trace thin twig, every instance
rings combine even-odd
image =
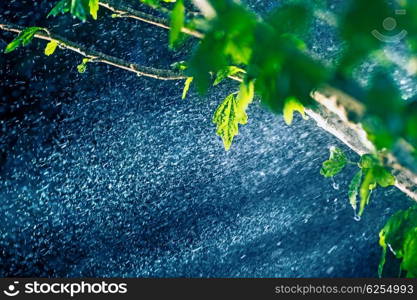
[[[99,1],[99,5],[111,11],[116,14],[120,17],[130,18],[151,24],[165,29],[169,30],[170,28],[169,22],[163,18],[159,18],[149,14],[127,7],[117,7],[117,8],[108,1]],[[181,31],[186,34],[201,39],[205,36],[203,34],[195,30],[190,29],[186,27],[182,27]]]
[[[58,35],[52,34],[46,29],[44,29],[45,33],[41,31],[37,32],[34,37],[38,39],[49,41],[56,41],[60,47],[70,50],[90,59],[93,62],[103,63],[109,65],[132,72],[138,75],[162,80],[175,80],[184,79],[187,77],[179,72],[143,66],[126,61],[122,59],[89,49],[87,49],[83,46],[77,43],[68,40]],[[16,33],[20,33],[24,28],[18,25],[10,24],[0,24],[0,29],[6,31]]]

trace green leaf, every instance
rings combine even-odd
[[[291,125],[293,120],[293,115],[295,111],[299,112],[305,120],[306,118],[304,107],[302,103],[298,101],[298,99],[294,97],[290,97],[285,100],[284,104],[283,113],[284,121],[285,121],[287,125]]]
[[[234,93],[226,97],[224,101],[219,105],[215,113],[213,119],[213,123],[217,124],[217,134],[222,138],[224,146],[227,152],[229,150],[232,144],[233,139],[238,133],[238,125],[241,124],[243,125],[247,123],[248,119],[246,112],[247,107],[251,102],[253,98],[254,94],[254,90],[253,83],[246,84],[242,83],[239,93],[236,97]]]
[[[79,73],[85,73],[87,69],[87,64],[90,60],[89,58],[85,58],[81,61],[83,62],[77,66],[77,69]]]
[[[417,206],[414,206],[408,209],[400,211],[391,216],[380,232],[379,237],[379,243],[382,248],[382,254],[378,269],[379,278],[382,276],[384,266],[386,262],[386,255],[388,247],[393,252],[397,259],[402,260],[401,265],[401,269],[407,271],[407,277],[417,277]]]
[[[7,45],[4,51],[4,53],[9,53],[21,46],[27,46],[32,40],[36,33],[43,29],[40,27],[29,27],[25,29],[12,41],[12,42]]]
[[[98,19],[97,18],[97,13],[99,9],[99,0],[89,0],[89,5],[90,13],[94,20]]]
[[[183,0],[178,0],[175,5],[171,13],[171,18],[169,38],[169,44],[171,48],[175,46],[176,43],[180,37],[182,28],[184,27],[185,17],[185,8],[183,2]]]
[[[355,212],[356,212],[357,206],[357,197],[359,193],[359,189],[361,184],[362,178],[363,175],[362,170],[359,170],[354,176],[349,186],[348,193],[349,201],[351,205]]]
[[[58,45],[58,42],[55,40],[50,41],[48,44],[47,44],[45,49],[44,52],[46,56],[48,56],[52,55],[55,51]]]
[[[246,118],[239,118],[236,110],[236,100],[234,94],[231,94],[225,98],[225,99],[218,107],[214,114],[213,121],[217,126],[217,130],[216,133],[222,138],[226,152],[230,149],[234,136],[238,134],[238,124],[244,124],[247,122]]]
[[[156,8],[160,7],[160,1],[158,0],[141,0],[139,1],[147,5],[153,7],[151,8]]]
[[[385,188],[386,187],[390,186],[395,185],[396,180],[394,176],[387,170],[384,167],[380,166],[376,166],[378,167],[374,167],[372,172],[373,172],[374,179],[380,186]]]
[[[182,99],[185,99],[188,92],[191,84],[193,80],[193,77],[188,77],[185,81],[182,95]]]
[[[382,237],[380,232],[380,237],[379,243],[382,248],[382,253],[378,267],[378,275],[381,279],[382,276],[384,267],[386,262],[387,246],[386,241],[385,243],[385,238],[383,235]]]
[[[403,259],[401,265],[401,269],[406,270],[407,272],[407,277],[416,277],[417,273],[417,227],[415,227],[408,231],[406,235],[405,234],[405,238],[403,246]]]
[[[57,3],[49,13],[47,17],[51,16],[55,16],[69,12],[74,16],[83,21],[85,21],[90,13],[95,20],[97,17],[97,12],[99,8],[99,0],[62,0]]]
[[[364,179],[360,187],[359,193],[360,197],[360,206],[358,216],[362,216],[365,207],[369,204],[371,193],[372,190],[376,188],[376,183],[373,174],[372,169],[366,169],[364,172]]]
[[[360,203],[359,216],[363,215],[364,209],[369,202],[372,190],[376,188],[378,184],[382,187],[387,187],[395,184],[395,178],[388,170],[384,168],[380,160],[377,155],[373,154],[363,154],[358,164],[358,165],[362,170],[364,175],[364,179],[361,185],[359,193],[360,197]]]
[[[363,156],[362,154],[359,164],[360,168],[366,169],[370,169],[380,164],[379,160],[378,159],[375,155],[371,154],[364,154]]]
[[[254,95],[254,86],[253,82],[246,83],[244,82],[240,85],[240,89],[239,92],[237,96],[237,105],[238,111],[243,112],[241,113],[245,112],[250,103],[253,101]]]
[[[78,18],[84,22],[87,18],[89,13],[95,21],[97,19],[97,15],[99,8],[99,0],[62,0],[58,2],[48,14],[47,17],[54,16],[70,12],[74,16]]]
[[[330,150],[330,155],[329,159],[322,164],[322,167],[320,171],[320,174],[326,177],[332,177],[341,172],[346,165],[348,160],[346,156],[342,150],[338,148],[332,147]]]
[[[70,11],[71,4],[71,0],[60,0],[52,9],[48,14],[47,17],[53,16],[57,16],[57,15],[66,13]]]
[[[217,72],[215,82],[214,80],[213,86],[216,86],[229,76],[232,76],[240,72],[244,72],[244,70],[238,67],[234,66],[228,66],[222,69]]]

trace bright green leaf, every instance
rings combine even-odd
[[[238,125],[241,124],[243,125],[247,123],[248,118],[246,113],[246,109],[252,100],[253,99],[254,91],[253,83],[246,84],[242,83],[239,93],[236,97],[234,93],[226,97],[226,99],[220,104],[215,113],[213,119],[213,123],[217,124],[217,134],[222,138],[226,152],[230,149],[233,139],[238,133]]]
[[[188,92],[191,84],[193,80],[193,77],[188,77],[185,81],[182,95],[182,99],[185,99]]]
[[[219,106],[215,112],[213,119],[213,123],[217,124],[217,129],[216,133],[222,138],[226,151],[230,149],[234,136],[238,134],[238,123],[247,123],[245,118],[241,119],[237,118],[235,94],[231,94],[225,98],[225,99]]]
[[[97,18],[97,13],[99,9],[99,0],[89,0],[89,5],[90,13],[94,20],[98,19]]]
[[[248,82],[250,83],[243,83],[240,85],[240,89],[238,94],[237,97],[237,107],[238,111],[243,112],[245,112],[250,103],[253,101],[254,95],[254,86],[253,82]]]
[[[45,49],[44,52],[46,56],[48,56],[52,55],[55,51],[58,45],[58,42],[55,40],[50,41],[48,44],[47,44]]]
[[[360,206],[358,216],[362,216],[365,207],[369,204],[371,193],[372,190],[376,187],[375,182],[376,184],[373,174],[372,169],[367,169],[364,173],[364,179],[360,187],[359,193],[360,197]]]
[[[12,42],[7,45],[4,51],[4,53],[9,53],[21,46],[26,46],[31,42],[35,35],[38,31],[42,30],[42,28],[40,27],[29,27],[25,29],[12,41]]]
[[[70,13],[74,16],[78,18],[83,21],[85,21],[90,13],[90,5],[89,7],[90,0],[71,0],[71,2]]]
[[[372,154],[365,154],[361,156],[360,163],[359,161],[358,166],[363,170],[364,178],[359,191],[360,199],[359,217],[363,214],[364,209],[369,202],[372,190],[376,188],[378,184],[382,187],[387,187],[395,184],[395,177],[387,170],[383,166],[381,161],[376,155]]]
[[[342,150],[338,148],[332,147],[330,150],[330,155],[329,159],[322,164],[322,167],[320,171],[320,174],[326,177],[332,177],[341,172],[346,165],[348,160],[346,156]]]
[[[305,120],[306,119],[305,110],[303,104],[293,97],[290,97],[285,100],[283,111],[283,116],[285,121],[287,125],[291,125],[293,120],[293,115],[295,111],[299,112],[302,116]]]
[[[417,227],[414,228],[410,230],[409,230],[405,236],[405,238],[403,246],[403,259],[401,265],[401,269],[406,270],[407,272],[407,277],[415,277],[417,274]]]
[[[170,47],[174,47],[176,42],[177,42],[180,37],[182,28],[184,27],[185,17],[185,8],[183,2],[183,0],[178,0],[175,5],[171,13],[171,18],[169,38],[169,43]]]

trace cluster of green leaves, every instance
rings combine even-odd
[[[199,44],[189,62],[187,72],[193,78],[198,90],[203,93],[212,85],[216,85],[226,78],[237,74],[246,82],[253,82],[255,92],[260,96],[262,103],[277,112],[284,113],[284,118],[287,124],[291,124],[294,112],[298,110],[304,117],[304,105],[313,103],[309,95],[311,91],[325,81],[328,77],[328,71],[306,53],[306,44],[301,39],[310,25],[313,12],[305,5],[295,4],[282,7],[267,18],[262,20],[233,1],[226,1],[214,0],[209,2],[215,12],[214,16],[208,19],[204,27],[204,38]],[[222,136],[223,140],[230,140]]]
[[[288,98],[296,98],[302,105],[311,105],[312,103],[310,96],[311,91],[327,80],[329,76],[329,70],[325,68],[306,53],[307,48],[302,39],[307,35],[307,30],[311,26],[312,12],[308,5],[303,5],[295,4],[282,7],[257,25],[253,53],[248,68],[248,78],[256,80],[256,92],[260,96],[263,103],[273,111],[277,113],[281,113],[285,103]]]
[[[40,31],[44,31],[48,33],[44,28],[40,27],[28,27],[23,30],[20,33],[14,40],[7,45],[4,51],[4,53],[9,53],[13,51],[22,46],[26,46],[32,41],[36,34]],[[49,56],[53,54],[59,45],[58,41],[52,39],[46,46],[44,52],[46,56]]]
[[[60,14],[68,13],[68,12],[82,21],[88,20],[87,19],[90,14],[92,18],[96,20],[97,19],[97,15],[99,8],[99,0],[60,0],[53,8],[49,13],[48,16],[56,16]]]
[[[256,19],[254,15],[232,1],[213,1],[212,3],[217,14],[214,18],[208,19],[205,27],[204,38],[199,44],[189,62],[187,71],[190,76],[194,77],[194,81],[199,91],[204,93],[213,82],[211,74],[215,74],[219,73],[220,79],[229,66],[249,63],[253,40],[253,34],[256,23]]]
[[[382,254],[378,269],[378,273],[380,277],[383,275],[383,271],[386,260],[388,247],[392,251],[396,258],[401,260],[400,271],[400,275],[404,270],[407,277],[413,278],[417,278],[417,206],[414,206],[409,209],[397,212],[391,217],[380,232],[379,237],[380,235],[379,243],[382,248]]]
[[[258,18],[246,9],[232,1],[211,0],[207,1],[215,12],[202,27],[204,32],[204,38],[199,44],[190,60],[188,72],[200,92],[205,92],[212,84],[216,85],[230,66],[245,70],[243,80],[255,82],[255,93],[260,96],[261,102],[275,112],[282,113],[286,104],[294,99],[303,106],[314,104],[310,97],[310,92],[327,82],[338,83],[341,77],[346,83],[352,79],[354,70],[365,60],[381,52],[384,43],[371,33],[375,30],[381,28],[384,19],[388,16],[393,15],[394,7],[389,5],[387,1],[375,1],[371,3],[361,0],[349,0],[344,14],[336,17],[338,30],[345,46],[341,59],[336,66],[330,68],[315,60],[308,52],[304,40],[310,35],[315,8],[308,1],[289,1],[263,19]],[[387,75],[392,65],[386,63],[381,66],[385,75],[377,71],[368,87],[357,93],[365,105],[366,111],[363,118],[353,120],[363,124],[369,138],[375,145],[378,150],[391,149],[399,139],[404,139],[417,147],[417,105],[415,101],[405,102],[401,97],[397,86],[391,82]],[[412,19],[416,6],[415,1],[399,1],[398,6],[414,12],[406,19],[408,28],[413,28],[417,31],[416,18]]]
[[[373,56],[377,58],[385,45],[383,40],[376,38],[372,33],[376,31],[385,32],[382,27],[383,21],[386,17],[393,16],[398,24],[398,32],[388,32],[387,37],[394,36],[406,28],[407,34],[403,41],[408,47],[413,56],[417,51],[417,41],[416,37],[417,31],[417,3],[413,0],[396,0],[390,5],[389,1],[371,1],[351,0],[346,13],[341,19],[339,26],[339,31],[346,46],[343,56],[337,69],[345,76],[349,78],[357,65]],[[386,61],[381,61],[380,70],[371,75],[372,79],[369,88],[358,98],[365,104],[366,110],[365,116],[360,120],[354,120],[361,122],[368,133],[368,137],[378,149],[391,149],[400,138],[404,139],[417,148],[417,105],[415,101],[404,101],[397,86],[393,83],[390,75],[393,64]],[[405,14],[395,15],[395,9],[403,9]]]
[[[353,177],[349,186],[348,195],[349,201],[356,214],[357,210],[359,218],[363,214],[365,207],[369,204],[371,193],[378,185],[384,188],[390,186],[394,185],[396,181],[394,176],[383,166],[381,155],[369,154],[364,154],[357,163],[350,161],[342,150],[338,148],[332,147],[330,150],[330,158],[324,162],[320,171],[322,175],[328,178],[333,177],[342,171],[348,163],[356,165],[360,170]],[[359,211],[358,208],[358,197],[359,199]]]
[[[323,161],[322,167],[320,171],[320,174],[328,178],[333,177],[342,171],[347,164],[348,163],[348,159],[344,152],[340,149],[335,147],[331,147],[330,150],[330,155],[329,159],[324,162]]]
[[[391,149],[401,137],[407,140],[414,145],[417,145],[417,104],[413,101],[404,101],[401,96],[394,83],[388,78],[386,74],[378,73],[374,75],[371,87],[364,101],[366,105],[367,113],[362,120],[363,128],[367,131],[369,140],[373,142],[378,149]]]

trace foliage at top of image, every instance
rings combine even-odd
[[[89,15],[95,20],[97,19],[97,15],[99,8],[99,0],[60,0],[53,8],[47,16],[55,16],[69,12],[75,17],[79,18],[82,21],[86,21]]]

